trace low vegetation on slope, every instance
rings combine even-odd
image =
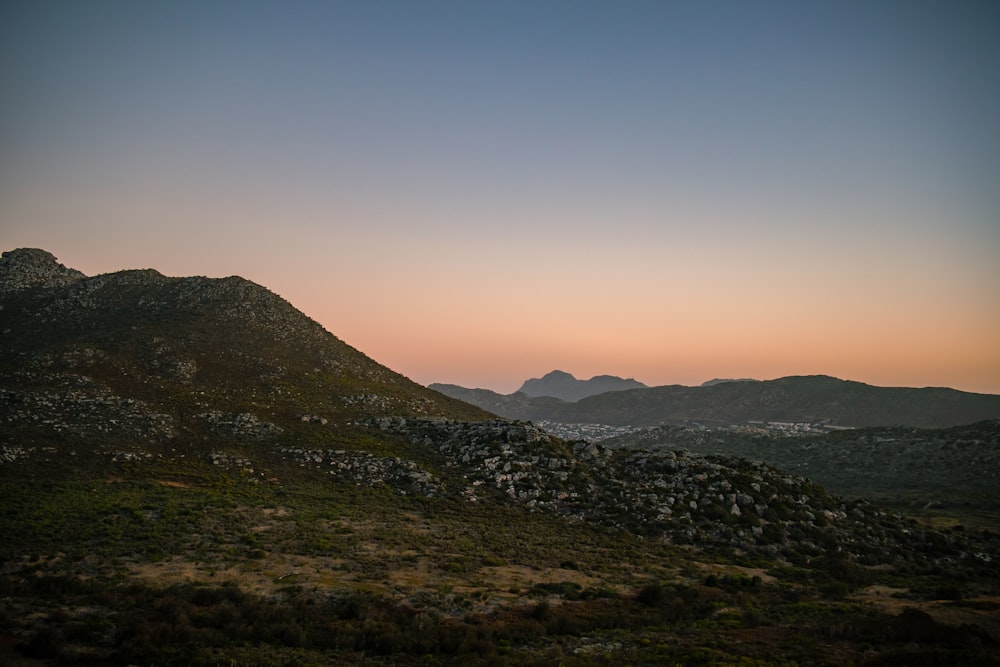
[[[899,660],[942,660],[952,664],[988,664],[997,657],[998,572],[983,556],[960,554],[969,536],[940,532],[938,545],[903,543],[886,553],[891,562],[872,567],[823,537],[833,526],[777,519],[784,534],[769,536],[775,548],[744,549],[741,542],[710,537],[712,507],[691,514],[693,544],[683,545],[619,525],[632,520],[597,498],[547,510],[525,500],[512,502],[506,478],[496,483],[506,445],[520,451],[525,441],[479,431],[477,444],[455,450],[466,439],[440,438],[434,446],[450,451],[435,491],[377,480],[378,471],[332,469],[326,460],[270,458],[123,457],[85,475],[71,458],[25,458],[0,465],[0,527],[6,539],[0,549],[1,649],[4,664],[133,664],[174,665],[261,664],[408,664],[425,659],[442,664],[625,664],[784,665],[899,664]],[[871,516],[858,523],[889,547],[909,527],[877,508],[860,505]],[[553,441],[539,450],[547,465],[564,456],[571,468],[583,466],[565,445]],[[548,482],[556,494],[588,489],[587,471],[579,470],[582,485]],[[537,488],[523,478],[514,483],[515,495]],[[794,513],[800,497],[788,496],[783,511]],[[470,433],[468,425],[456,424],[450,434]],[[414,430],[438,429],[437,424],[411,424]]]
[[[787,665],[898,664],[906,659],[984,665],[995,659],[1000,586],[996,535],[928,530],[865,502],[838,500],[806,480],[734,459],[705,458],[681,452],[613,451],[587,443],[565,443],[525,423],[490,421],[477,423],[380,417],[363,427],[368,437],[350,449],[291,447],[276,433],[250,447],[177,452],[29,449],[0,463],[0,529],[6,538],[0,550],[1,634],[5,665],[30,658],[54,664],[407,664],[424,659],[447,664],[624,664]],[[364,442],[419,453],[421,462],[361,452]]]

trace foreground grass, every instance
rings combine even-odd
[[[170,462],[117,475],[32,478],[7,467],[0,478],[0,563],[0,660],[3,664],[292,665],[385,664],[514,664],[795,665],[998,664],[998,582],[958,573],[869,570],[826,559],[795,564],[766,562],[733,553],[706,553],[497,504],[408,497],[387,489],[339,484],[305,472],[280,484],[253,483],[203,464]]]

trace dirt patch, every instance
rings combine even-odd
[[[740,575],[751,579],[755,577],[759,577],[760,581],[765,584],[772,584],[778,581],[777,578],[767,573],[766,569],[760,568],[755,568],[724,564],[697,562],[696,567],[707,574],[713,574],[717,576],[734,575]]]
[[[504,591],[512,589],[530,588],[539,584],[552,583],[573,583],[585,588],[600,584],[601,580],[576,570],[560,568],[544,568],[538,569],[525,566],[513,565],[505,565],[493,567],[484,567],[479,570],[476,578],[488,582],[491,588]]]
[[[192,584],[214,586],[235,582],[244,590],[262,595],[271,595],[290,585],[307,586],[311,588],[335,588],[352,578],[343,573],[342,562],[336,559],[289,555],[280,555],[262,559],[227,563],[219,561],[209,562],[194,562],[180,557],[155,563],[147,563],[130,566],[130,574],[141,582],[151,586],[162,587],[180,584]]]

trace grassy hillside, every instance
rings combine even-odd
[[[126,462],[99,475],[83,475],[55,463],[44,475],[25,476],[25,467],[0,466],[3,542],[0,581],[0,661],[9,665],[67,664],[234,665],[466,664],[505,665],[694,664],[698,665],[995,664],[1000,592],[996,573],[966,560],[943,570],[927,563],[887,569],[863,567],[831,552],[794,552],[779,560],[672,544],[491,500],[470,503],[455,497],[428,498],[330,478],[323,470],[284,468],[278,481],[259,481],[239,467],[176,460],[147,463]]]

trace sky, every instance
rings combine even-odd
[[[558,368],[583,379],[602,373],[635,378],[650,385],[699,384],[709,379],[824,374],[885,386],[945,386],[1000,394],[1000,29],[1000,5],[995,2],[711,0],[358,1],[8,1],[0,4],[0,248],[40,247],[87,274],[152,267],[167,275],[243,276],[278,293],[344,341],[421,384],[444,382],[511,393],[525,380]]]

